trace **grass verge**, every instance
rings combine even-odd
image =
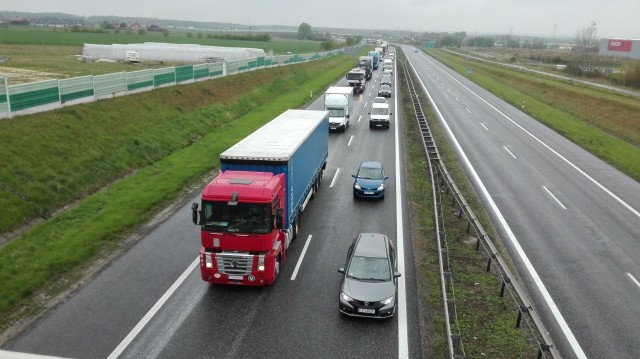
[[[166,115],[168,122],[163,129],[154,130],[154,157],[140,163],[131,163],[126,172],[139,166],[139,170],[82,200],[78,205],[35,226],[0,248],[0,331],[26,316],[39,312],[44,308],[39,299],[49,297],[61,291],[78,278],[78,270],[96,258],[98,254],[115,249],[127,235],[190,187],[201,181],[202,177],[218,165],[218,154],[245,136],[287,109],[302,107],[309,99],[309,93],[320,93],[347,71],[353,59],[340,57],[334,59],[229,77],[227,81],[249,84],[252,78],[263,76],[263,72],[269,73],[270,80],[243,96],[228,98],[221,94],[224,100],[210,104],[193,99],[180,108],[170,101],[176,97],[189,97],[185,92],[199,93],[206,90],[208,84],[201,83],[160,90],[147,95],[142,94],[93,104],[99,110],[117,112],[122,106],[143,117],[128,116],[126,122],[157,121],[159,127],[163,121],[144,111],[154,111],[154,105],[161,111],[176,111],[184,113],[176,118]],[[98,127],[100,144],[120,140],[131,145],[133,138],[125,136],[122,140],[112,133],[125,124],[115,121]],[[75,118],[76,111],[95,111],[90,104],[81,108],[58,111],[67,114],[67,120],[57,123],[61,127],[85,117]],[[183,138],[174,142],[169,140],[178,131]],[[186,126],[196,126],[197,132],[181,131]],[[146,125],[134,132],[139,135],[150,129]],[[122,153],[118,152],[113,161],[123,161]],[[69,131],[69,142],[74,139],[74,131]],[[118,114],[111,114],[108,119],[119,119]],[[87,151],[102,151],[98,147]],[[29,121],[27,116],[18,121]],[[84,175],[75,180],[82,182]],[[117,101],[127,101],[126,106]],[[240,86],[246,92],[247,86]]]
[[[438,55],[438,59],[461,74],[466,74],[467,67],[473,67],[473,74],[470,79],[519,109],[525,103],[524,111],[539,121],[578,145],[637,180],[640,180],[640,101],[636,98],[572,84],[477,61],[464,59],[438,50],[428,50],[429,55]]]
[[[456,329],[460,331],[466,357],[473,358],[536,358],[537,350],[532,334],[524,330],[515,329],[517,306],[508,298],[499,298],[500,280],[495,274],[485,272],[486,256],[484,252],[475,252],[475,241],[466,234],[467,219],[457,219],[457,208],[447,207],[453,201],[443,193],[445,231],[448,242],[450,266],[453,275],[457,314]],[[438,253],[435,232],[432,191],[428,175],[428,165],[422,144],[421,132],[416,122],[412,103],[407,90],[403,89],[402,96],[403,126],[406,154],[407,188],[417,280],[422,336],[423,357],[439,357],[447,353],[447,348],[439,272]],[[420,95],[421,103],[442,159],[463,195],[491,237],[497,238],[491,222],[457,158],[436,118],[425,95]],[[504,258],[508,258],[504,249],[496,243]],[[404,78],[403,70],[399,69],[399,78]]]

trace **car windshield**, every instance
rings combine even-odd
[[[383,177],[383,172],[381,168],[380,168],[361,167],[358,174],[358,178],[367,179],[382,179]]]
[[[347,276],[354,279],[365,281],[388,281],[392,278],[388,261],[386,258],[355,256],[351,260],[347,272]]]
[[[387,115],[388,113],[388,108],[377,107],[373,107],[371,113],[373,115]]]
[[[203,229],[211,231],[237,233],[268,234],[271,230],[271,208],[270,204],[239,203],[233,207],[226,202],[213,202],[205,201],[203,204],[203,219],[204,217]]]

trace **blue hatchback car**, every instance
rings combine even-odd
[[[355,178],[353,186],[353,198],[373,198],[384,199],[385,182],[389,177],[385,175],[384,169],[381,163],[376,161],[366,161],[361,163],[356,174],[351,176]]]

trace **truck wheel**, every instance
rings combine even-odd
[[[292,234],[292,240],[295,240],[297,237],[299,229],[299,215],[298,218],[296,218],[293,224],[292,229],[293,233]]]

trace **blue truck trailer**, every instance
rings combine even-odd
[[[220,154],[220,173],[202,191],[202,209],[198,210],[196,202],[192,205],[194,223],[201,225],[201,273],[203,280],[218,284],[259,285],[272,284],[275,280],[289,244],[298,234],[301,214],[319,187],[328,156],[329,111],[288,110]]]
[[[373,59],[373,70],[378,69],[380,59],[378,51],[369,51],[368,54],[369,57],[370,55]]]

